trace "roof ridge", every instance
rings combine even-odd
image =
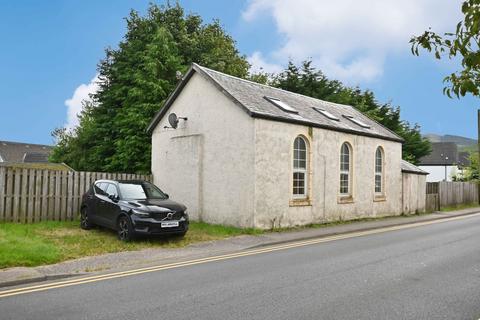
[[[402,139],[404,139],[400,135],[385,126],[374,119],[366,115],[356,108],[350,105],[337,103],[316,98],[306,95],[297,93],[267,85],[259,83],[249,80],[234,76],[215,70],[200,65],[196,63],[192,63],[197,67],[208,73],[207,70],[225,76],[238,80],[252,84],[283,92],[289,94],[291,94],[310,99],[317,101],[320,101],[324,103],[339,107],[348,107],[356,113],[370,120],[379,125],[385,129],[392,134]],[[221,86],[216,79],[212,79],[217,83]]]
[[[225,73],[199,65],[200,64],[193,63],[197,66],[202,69],[204,69],[232,78],[255,85],[256,85],[284,92],[286,93],[295,95],[303,97],[310,99],[316,100],[335,105],[355,109],[354,107],[350,105],[337,103],[316,98],[306,95],[290,91],[272,86],[256,82],[238,77]]]
[[[37,146],[48,147],[53,148],[54,146],[53,145],[49,145],[33,143],[29,143],[13,141],[0,140],[0,144],[2,143],[13,144],[26,145],[33,146]]]
[[[220,72],[200,65],[193,62],[188,71],[177,85],[175,89],[168,97],[164,105],[156,114],[147,128],[147,132],[151,133],[152,131],[166,113],[177,97],[180,94],[195,71],[205,79],[209,81],[230,100],[240,107],[252,117],[297,124],[307,125],[330,130],[346,132],[353,134],[366,136],[399,142],[404,142],[404,139],[395,133],[350,105],[341,104],[328,101],[258,83]],[[351,125],[344,123],[340,126],[316,120],[309,115],[310,110],[309,106],[322,106],[327,110],[335,110],[335,113],[346,114],[363,118],[374,126],[373,131],[367,130],[359,126]],[[287,116],[283,113],[270,110],[273,107],[262,99],[258,102],[254,99],[259,99],[263,92],[264,96],[281,98],[272,94],[281,93],[287,97],[300,103],[299,107],[303,110],[300,118],[291,115]],[[249,99],[244,95],[251,90]],[[261,107],[266,104],[267,108]]]

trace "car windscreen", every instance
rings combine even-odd
[[[119,183],[120,192],[123,199],[135,199],[139,200],[144,199],[166,199],[168,198],[159,188],[152,184],[145,182],[141,184],[139,183]]]

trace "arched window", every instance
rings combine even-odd
[[[307,142],[302,136],[298,136],[294,141],[293,158],[293,198],[306,198],[308,189],[307,178],[308,159],[307,150]]]
[[[375,193],[378,194],[382,194],[383,192],[383,179],[384,163],[383,150],[380,146],[376,149],[375,158]]]
[[[340,162],[340,195],[347,195],[351,194],[351,149],[348,143],[343,143],[341,147]]]

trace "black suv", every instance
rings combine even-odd
[[[117,230],[119,239],[126,241],[132,240],[136,234],[174,234],[182,236],[188,231],[189,220],[185,205],[169,200],[169,196],[154,185],[145,181],[127,181],[97,180],[83,196],[81,207],[81,229],[89,229],[95,225],[99,225]]]

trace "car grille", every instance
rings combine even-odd
[[[155,213],[151,215],[157,220],[179,220],[184,214],[184,212],[183,211],[179,211],[174,213],[171,219],[167,219],[167,217],[168,213]]]

